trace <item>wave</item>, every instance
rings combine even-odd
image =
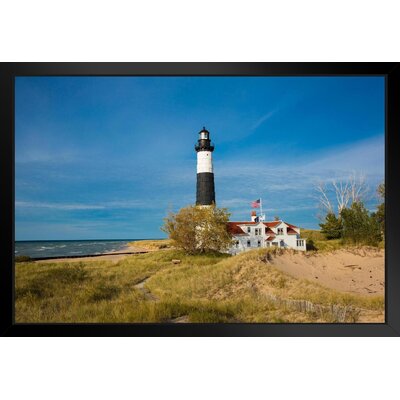
[[[81,255],[100,254],[108,252],[116,252],[126,247],[127,241],[88,241],[84,242],[76,241],[68,241],[53,242],[49,241],[40,243],[36,242],[29,243],[16,243],[15,254],[24,254],[33,257],[56,256]]]

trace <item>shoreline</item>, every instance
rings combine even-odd
[[[64,256],[60,256],[37,258],[32,258],[33,262],[39,262],[43,263],[50,262],[74,262],[102,260],[107,260],[118,261],[130,255],[141,254],[145,254],[151,251],[146,249],[133,246],[128,244],[128,245],[121,249],[116,251],[97,254],[82,255]]]
[[[118,261],[130,255],[146,254],[147,253],[159,250],[159,245],[167,239],[155,240],[149,239],[147,240],[139,240],[126,243],[123,247],[117,250],[94,254],[83,254],[65,255],[53,256],[31,257],[31,261],[36,263],[38,262],[42,263],[57,262],[65,262],[107,260]],[[154,247],[154,243],[158,243],[156,247]]]

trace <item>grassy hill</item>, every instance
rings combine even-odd
[[[16,322],[261,322],[353,322],[366,320],[363,315],[382,315],[384,307],[383,296],[370,297],[338,292],[307,280],[294,278],[274,268],[265,249],[252,251],[233,257],[220,254],[189,256],[177,250],[164,249],[146,254],[128,256],[121,261],[56,262],[52,263],[28,262],[16,264]]]
[[[349,247],[349,244],[345,244],[341,239],[335,239],[327,240],[324,234],[319,230],[305,229],[301,229],[301,237],[306,239],[309,244],[311,240],[316,249],[314,250],[321,251],[331,251],[343,248]],[[384,249],[385,245],[384,241],[380,241],[378,248]]]
[[[331,251],[346,247],[340,239],[327,240],[325,236],[321,231],[317,230],[305,229],[301,229],[301,237],[306,238],[308,245],[312,243],[315,248],[315,250],[320,251]]]

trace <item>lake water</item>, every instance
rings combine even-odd
[[[32,257],[48,257],[69,256],[73,256],[108,253],[106,252],[122,251],[127,248],[127,243],[131,242],[136,240],[82,240],[74,241],[71,240],[67,241],[15,241],[15,255],[18,256],[24,255]]]

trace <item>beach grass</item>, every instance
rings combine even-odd
[[[128,243],[128,245],[134,247],[139,248],[145,250],[151,251],[163,249],[170,249],[173,247],[172,240],[166,239],[160,239],[156,240],[141,240],[135,241]]]
[[[117,262],[102,260],[78,262],[21,262],[16,264],[16,322],[175,322],[176,318],[188,322],[231,322],[340,322],[333,309],[348,308],[346,323],[359,320],[358,308],[374,313],[382,313],[384,309],[384,296],[372,297],[339,292],[306,280],[296,279],[276,269],[266,261],[266,249],[256,250],[233,257],[226,254],[210,254],[190,256],[171,248],[146,254],[130,255]],[[305,302],[319,306],[306,311],[298,307]],[[171,260],[180,260],[176,264]]]

